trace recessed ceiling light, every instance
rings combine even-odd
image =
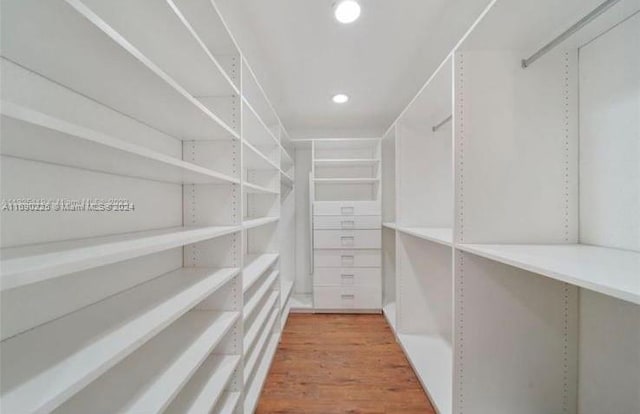
[[[338,2],[335,6],[334,11],[335,16],[338,21],[345,24],[351,23],[358,19],[360,15],[361,11],[360,6],[357,1],[353,0],[343,0]]]
[[[337,94],[332,97],[333,102],[336,103],[340,104],[345,103],[349,100],[349,97],[345,94]]]

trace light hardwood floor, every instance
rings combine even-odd
[[[277,413],[312,414],[355,413],[373,413],[434,414],[435,412],[382,315],[355,315],[291,314],[286,326],[256,412],[260,414]]]

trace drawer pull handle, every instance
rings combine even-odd
[[[354,207],[350,206],[351,207],[341,207],[341,213],[344,215],[353,215],[354,213]]]
[[[354,262],[354,256],[352,255],[342,255],[341,257],[341,261],[343,266],[353,266]]]
[[[353,246],[354,244],[354,237],[352,236],[342,236],[340,237],[341,241],[341,245],[344,246]]]
[[[350,286],[354,285],[355,275],[353,274],[341,274],[341,281],[343,286]]]
[[[350,221],[343,221],[341,222],[342,226],[343,229],[347,228],[351,228],[355,227],[355,222],[352,220],[348,220]]]
[[[355,295],[353,294],[342,294],[341,297],[344,300],[351,300],[355,299]]]
[[[356,276],[353,274],[343,274],[340,276],[344,279],[350,278],[352,279]]]

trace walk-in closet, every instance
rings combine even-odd
[[[0,413],[263,414],[403,413],[407,414],[640,414],[640,0],[317,0],[0,0]]]

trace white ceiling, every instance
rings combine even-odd
[[[380,136],[393,121],[490,1],[488,0],[359,0],[363,10],[360,19],[349,25],[340,24],[334,19],[332,6],[335,0],[218,0],[217,4],[290,134],[292,138]],[[331,100],[331,95],[342,91],[352,98],[346,105],[336,105]]]

